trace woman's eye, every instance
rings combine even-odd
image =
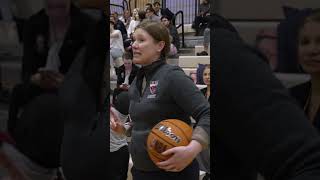
[[[300,45],[305,45],[309,43],[309,39],[305,38],[304,38],[300,40]]]

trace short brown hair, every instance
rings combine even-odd
[[[146,10],[147,13],[149,11],[155,13],[155,11],[152,7],[148,7]]]
[[[311,22],[315,22],[320,23],[320,9],[318,8],[319,9],[315,9],[310,12],[305,18],[299,27],[299,35],[301,31],[302,30],[306,23]]]
[[[144,20],[135,28],[138,29],[142,29],[148,33],[155,41],[156,42],[164,41],[165,43],[165,45],[161,53],[162,57],[166,57],[170,50],[170,43],[169,32],[165,26],[158,22],[153,20]]]
[[[133,56],[132,51],[125,51],[125,52],[122,57],[124,58],[122,59],[131,60],[133,59]]]
[[[153,4],[154,7],[157,3],[159,6],[161,5],[159,1],[155,1]]]

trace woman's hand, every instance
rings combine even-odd
[[[3,176],[3,180],[27,180],[27,179],[26,175],[15,166],[13,161],[9,159],[5,153],[0,149],[0,168],[5,168],[8,173],[8,175],[4,177]]]
[[[166,151],[162,153],[162,155],[167,156],[171,156],[168,160],[157,163],[158,167],[167,171],[176,172],[182,171],[183,169],[189,165],[202,150],[202,145],[198,142],[196,140],[192,140],[187,146],[183,146],[175,147]]]
[[[44,89],[49,89],[58,88],[62,83],[64,79],[64,78],[63,74],[57,72],[47,71],[39,71],[39,72],[31,76],[31,82],[36,85]]]
[[[126,84],[122,84],[121,83],[120,88],[124,90],[128,90],[130,86],[131,85]]]
[[[125,134],[126,130],[123,123],[121,123],[118,117],[115,112],[114,112],[112,108],[110,110],[110,128],[115,132],[119,134]]]

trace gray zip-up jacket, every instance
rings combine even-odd
[[[191,125],[190,115],[197,121],[197,126],[194,130],[192,139],[194,139],[201,143],[204,148],[209,145],[210,125],[210,107],[208,102],[200,91],[193,82],[183,71],[180,67],[166,64],[164,60],[159,60],[150,65],[143,67],[139,71],[129,90],[130,104],[129,113],[133,123],[131,144],[130,145],[130,152],[135,168],[145,171],[158,171],[160,170],[150,159],[146,150],[146,143],[149,132],[159,122],[166,119],[179,119]],[[146,85],[141,96],[141,88],[144,75],[145,73]]]

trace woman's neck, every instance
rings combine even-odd
[[[69,16],[65,18],[59,18],[59,19],[51,17],[52,18],[49,18],[50,25],[50,29],[53,40],[54,41],[59,40],[57,39],[62,39],[67,31],[67,30],[69,26],[70,21]]]
[[[126,73],[127,72],[131,72],[132,70],[132,68],[125,68]]]
[[[146,66],[153,64],[155,62],[160,60],[160,56],[161,55],[157,56],[153,58],[152,59],[154,60],[149,63],[147,64],[142,64],[143,67]]]
[[[207,85],[207,89],[206,94],[210,96],[211,88],[210,90],[210,85]]]

